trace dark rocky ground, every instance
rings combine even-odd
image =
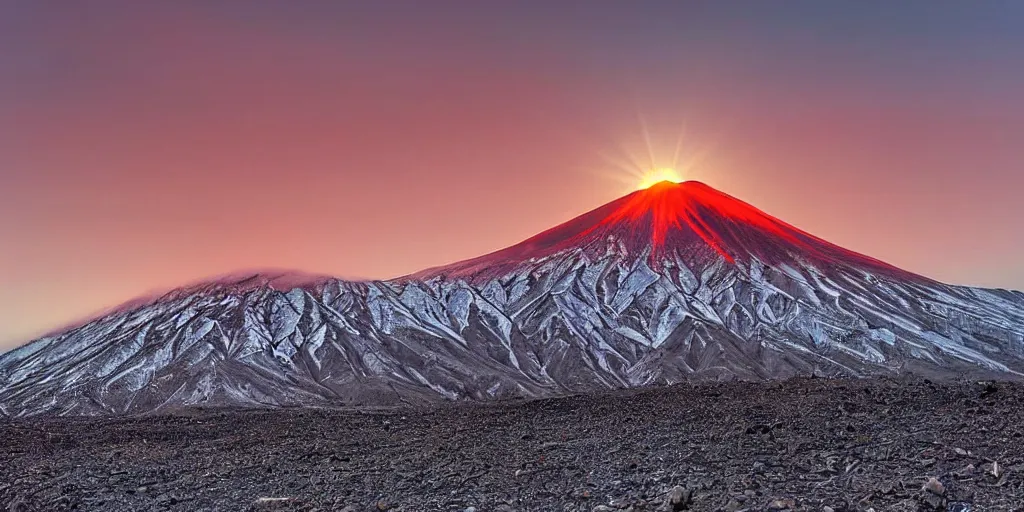
[[[430,410],[347,411],[317,410],[247,411],[193,411],[183,415],[116,419],[53,419],[0,423],[0,509],[17,510],[371,510],[415,511],[780,510],[971,511],[1024,509],[1024,385],[969,382],[935,384],[925,381],[803,379],[771,384],[727,383],[491,405],[449,405]]]

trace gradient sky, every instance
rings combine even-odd
[[[620,163],[649,165],[643,127],[648,128],[657,165],[669,165],[681,133],[680,162],[687,178],[699,179],[832,242],[949,283],[1024,289],[1024,2],[858,1],[643,2],[581,1],[454,2],[206,1],[144,2],[0,0],[0,351],[147,292],[245,268],[287,268],[346,277],[387,278],[500,249],[627,193],[636,180]]]

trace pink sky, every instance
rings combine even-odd
[[[145,293],[240,269],[275,267],[348,277],[389,278],[485,253],[514,243],[627,193],[637,178],[612,162],[633,159],[648,164],[639,115],[646,123],[658,165],[668,165],[682,125],[684,177],[699,179],[820,237],[920,274],[958,284],[1024,289],[1024,232],[1018,199],[1024,187],[1024,112],[1021,39],[1008,20],[929,13],[919,26],[886,12],[863,12],[860,18],[797,2],[806,10],[773,17],[705,9],[687,13],[675,2],[628,10],[598,1],[585,14],[526,2],[515,10],[446,1],[435,11],[324,7],[303,10],[265,3],[184,3],[159,8],[114,2],[88,11],[83,7],[4,6],[0,12],[0,209],[0,352],[47,331]]]

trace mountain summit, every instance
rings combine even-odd
[[[646,257],[653,268],[659,268],[666,259],[679,258],[690,264],[720,257],[731,263],[746,265],[758,260],[770,264],[812,262],[819,267],[854,266],[908,279],[924,279],[885,263],[842,248],[809,234],[767,214],[751,205],[697,181],[676,182],[662,181],[648,188],[634,192],[506,249],[480,257],[414,274],[415,279],[437,277],[484,279],[498,275],[526,261],[544,258],[563,251],[577,251],[592,259],[600,258],[610,250],[635,258]],[[607,240],[614,240],[618,243],[609,247]]]
[[[366,282],[319,279],[287,287],[280,280],[248,278],[183,289],[144,305],[135,304],[65,332],[43,338],[0,356],[0,415],[19,417],[40,414],[121,414],[172,410],[192,406],[402,405],[446,399],[486,400],[507,397],[538,397],[695,380],[784,378],[799,375],[862,376],[906,374],[1016,378],[1024,376],[1024,293],[944,285],[828,243],[704,184],[663,182],[628,195],[504,250],[393,280]]]

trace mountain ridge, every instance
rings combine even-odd
[[[856,376],[915,374],[1020,379],[1024,374],[1024,293],[944,285],[835,246],[702,184],[667,184],[626,196],[505,249],[451,265],[385,281],[320,280],[309,286],[279,290],[257,277],[236,285],[179,290],[150,305],[112,314],[66,332],[37,340],[0,356],[0,415],[19,417],[41,414],[129,414],[168,411],[199,405],[240,406],[372,406],[544,396],[669,384],[690,380],[767,380],[803,375]],[[655,206],[633,217],[638,202]],[[722,241],[714,248],[705,238]]]

